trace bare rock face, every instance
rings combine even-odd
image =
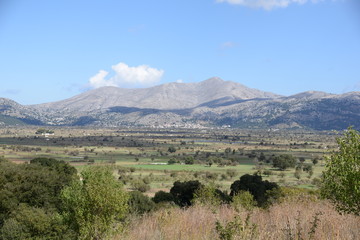
[[[106,127],[122,126],[171,127],[210,127],[227,126],[245,128],[267,128],[271,127],[280,128],[302,128],[322,130],[337,129],[343,129],[349,126],[360,127],[360,92],[353,92],[339,95],[313,91],[309,91],[286,97],[271,93],[249,88],[240,84],[215,77],[198,83],[169,83],[148,88],[136,89],[126,89],[114,87],[104,87],[92,90],[62,101],[28,106],[23,106],[9,99],[0,99],[0,124],[6,124],[10,122],[29,124],[60,125],[81,126],[88,125]]]

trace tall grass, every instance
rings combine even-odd
[[[218,230],[220,225],[224,227],[238,224],[243,232],[247,232],[247,236],[252,236],[252,239],[276,240],[283,239],[289,240],[314,239],[329,239],[333,240],[338,239],[360,239],[360,218],[352,215],[340,215],[327,201],[320,201],[312,202],[308,202],[285,202],[273,205],[269,209],[265,210],[256,208],[252,211],[248,211],[244,209],[239,211],[230,206],[224,205],[220,206],[215,210],[206,206],[194,206],[187,209],[171,208],[173,209],[162,209],[149,215],[130,220],[129,227],[127,232],[117,236],[115,239],[141,240],[192,240],[239,239],[247,239],[233,228],[229,238],[221,238]],[[249,225],[249,229],[243,228]],[[239,223],[240,218],[243,222]],[[245,224],[246,220],[250,222]]]

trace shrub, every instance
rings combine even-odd
[[[294,156],[287,154],[283,154],[279,156],[275,156],[272,161],[273,161],[273,167],[278,168],[281,170],[284,170],[288,168],[292,168],[295,167],[296,163],[296,160]]]
[[[237,173],[235,169],[227,169],[226,174],[231,178],[235,177]]]
[[[277,183],[267,181],[267,180],[263,181],[261,176],[256,174],[252,175],[248,174],[246,174],[242,176],[241,175],[240,180],[235,181],[231,186],[231,191],[230,195],[233,196],[240,192],[241,191],[248,191],[254,196],[254,200],[257,202],[258,206],[265,206],[269,197],[266,194],[267,191],[278,187]]]
[[[173,202],[174,200],[174,198],[172,194],[164,191],[158,191],[158,193],[157,191],[152,199],[155,203],[166,202]]]
[[[253,195],[248,191],[241,191],[232,197],[232,205],[235,209],[239,211],[240,210],[239,207],[240,206],[246,209],[247,210],[251,210],[256,206],[256,202],[254,199]]]
[[[118,223],[116,228],[120,227],[118,220],[123,218],[128,208],[128,194],[123,190],[122,185],[113,177],[111,169],[99,168],[88,168],[81,173],[83,180],[81,181],[75,181],[69,186],[62,191],[62,197],[64,209],[64,215],[67,222],[78,235],[78,239],[105,239],[115,229],[113,224]]]
[[[214,172],[206,172],[205,175],[206,179],[212,180],[216,180],[218,176],[218,174]]]
[[[195,191],[199,189],[202,185],[199,181],[195,180],[196,181],[188,181],[182,182],[178,181],[174,182],[173,186],[170,190],[170,193],[173,195],[175,203],[180,206],[183,207],[192,205],[192,199],[193,201]]]
[[[138,191],[131,191],[133,192],[129,192],[129,201],[128,199],[129,211],[130,213],[141,214],[143,214],[152,211],[155,207],[155,203],[147,196]]]
[[[42,208],[31,207],[25,204],[20,204],[17,208],[12,211],[9,218],[4,221],[0,230],[0,239],[4,240],[23,239],[76,239],[74,232],[70,231],[67,226],[63,222],[61,216],[55,212],[47,211]]]
[[[296,169],[294,173],[294,177],[298,179],[299,181],[301,178],[301,170],[300,169]]]
[[[229,198],[227,194],[224,193],[220,190],[216,188],[214,184],[210,184],[210,185],[203,186],[196,190],[194,194],[194,198],[192,202],[196,204],[205,205],[218,206],[223,203],[229,202]]]
[[[273,200],[279,203],[288,202],[294,203],[298,203],[303,202],[301,203],[311,202],[315,202],[319,200],[319,191],[316,191],[302,188],[290,187],[282,187],[276,190],[278,191],[272,195],[275,196]]]
[[[263,172],[264,175],[268,176],[273,175],[273,171],[269,170],[270,169],[265,169]]]
[[[219,236],[219,239],[223,240],[242,239],[246,240],[251,239],[256,239],[258,234],[257,229],[257,225],[250,222],[250,215],[247,215],[246,219],[244,222],[239,215],[238,215],[234,217],[233,221],[229,221],[225,224],[223,225],[219,222],[221,221],[216,221],[216,227],[215,229]]]
[[[149,190],[150,190],[150,185],[147,184],[143,181],[139,179],[138,179],[131,181],[131,185],[133,189],[141,192],[145,192]]]
[[[173,153],[177,152],[176,151],[176,148],[174,146],[170,146],[168,149],[168,152]]]
[[[194,158],[192,156],[188,156],[187,158],[186,156],[185,163],[185,164],[189,165],[193,165],[194,163]]]
[[[303,167],[303,171],[304,171],[308,173],[311,171],[313,171],[313,166],[310,164],[304,164]]]
[[[330,199],[335,205],[338,211],[348,213],[352,213],[360,216],[360,133],[353,129],[349,128],[343,137],[336,139],[339,146],[339,152],[333,152],[331,156],[327,160],[326,165],[326,169],[323,174],[322,195],[325,197]]]
[[[171,165],[176,163],[176,159],[172,158],[169,160],[168,159],[168,164]]]

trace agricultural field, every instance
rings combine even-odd
[[[0,156],[17,163],[27,162],[34,158],[43,157],[52,158],[65,161],[76,167],[80,171],[90,165],[110,165],[118,179],[124,183],[126,188],[130,190],[138,190],[152,196],[159,190],[168,191],[176,180],[184,181],[193,180],[198,180],[204,183],[213,183],[221,189],[227,191],[232,183],[241,176],[247,173],[251,174],[257,172],[262,175],[263,179],[275,182],[282,186],[296,186],[302,188],[316,189],[319,179],[324,167],[324,157],[337,148],[335,138],[341,134],[334,132],[294,131],[272,130],[206,129],[133,129],[123,128],[109,129],[100,129],[60,127],[41,129],[33,127],[0,128]],[[275,157],[289,154],[296,161],[295,165],[281,169],[273,164]]]

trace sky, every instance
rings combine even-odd
[[[360,0],[354,0],[100,0],[0,0],[0,97],[9,98],[25,105],[57,101],[71,97],[94,88],[105,86],[115,86],[127,88],[149,87],[170,82],[199,82],[212,77],[219,77],[224,80],[238,82],[248,87],[288,96],[294,94],[310,90],[341,94],[350,91],[360,91]]]

